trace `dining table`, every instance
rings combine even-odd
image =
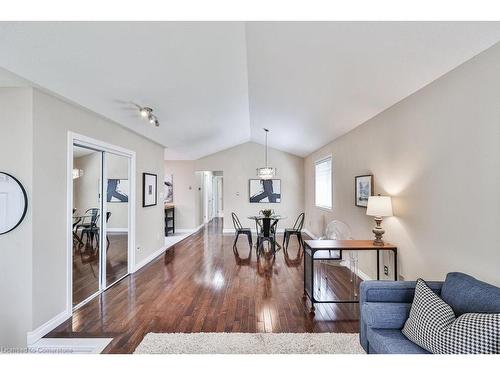
[[[271,228],[275,225],[281,220],[288,218],[286,216],[274,214],[269,216],[258,214],[260,215],[253,215],[246,217],[249,219],[255,221],[257,234],[262,233],[267,237],[271,239],[279,251],[282,247],[278,242],[274,240],[274,236],[269,236]],[[258,243],[254,246],[258,247]]]

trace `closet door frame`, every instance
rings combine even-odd
[[[66,259],[67,263],[66,282],[66,312],[68,316],[72,315],[73,311],[82,306],[125,277],[132,273],[135,268],[135,239],[136,181],[136,152],[73,132],[68,132],[67,149],[67,252]],[[99,279],[99,291],[90,296],[80,303],[73,307],[73,283],[72,279],[73,267],[73,237],[72,233],[73,185],[72,173],[73,169],[73,145],[89,148],[101,152],[101,182],[100,186],[101,204],[100,227],[101,225],[100,245],[100,249],[106,249],[106,215],[102,215],[103,212],[107,212],[106,191],[106,153],[110,153],[128,158],[129,197],[128,212],[128,255],[127,274],[109,285],[106,285],[106,251],[99,251],[100,262]]]

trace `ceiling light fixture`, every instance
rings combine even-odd
[[[276,176],[276,169],[272,167],[268,166],[268,150],[267,139],[269,130],[265,128],[264,127],[265,135],[265,167],[257,168],[257,175],[259,178],[264,180],[271,179]]]
[[[150,124],[154,125],[158,128],[160,124],[158,119],[153,113],[153,109],[149,107],[143,107],[137,104],[132,102],[133,105],[137,107],[142,118],[144,118],[148,120]]]
[[[149,117],[153,110],[151,108],[147,107],[142,107],[144,108],[140,108],[140,112],[141,116],[145,118],[148,117]]]

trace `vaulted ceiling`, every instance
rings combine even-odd
[[[0,27],[0,66],[123,125],[165,146],[167,159],[195,159],[250,140],[262,143],[264,139],[263,127],[271,129],[269,146],[298,155],[304,156],[357,126],[496,43],[500,40],[500,22],[91,22],[77,23],[57,22],[19,23],[1,22]],[[152,107],[162,125],[158,129],[144,121],[130,102]]]

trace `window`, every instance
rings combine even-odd
[[[315,163],[315,205],[322,208],[331,209],[332,207],[332,159],[330,156]]]

